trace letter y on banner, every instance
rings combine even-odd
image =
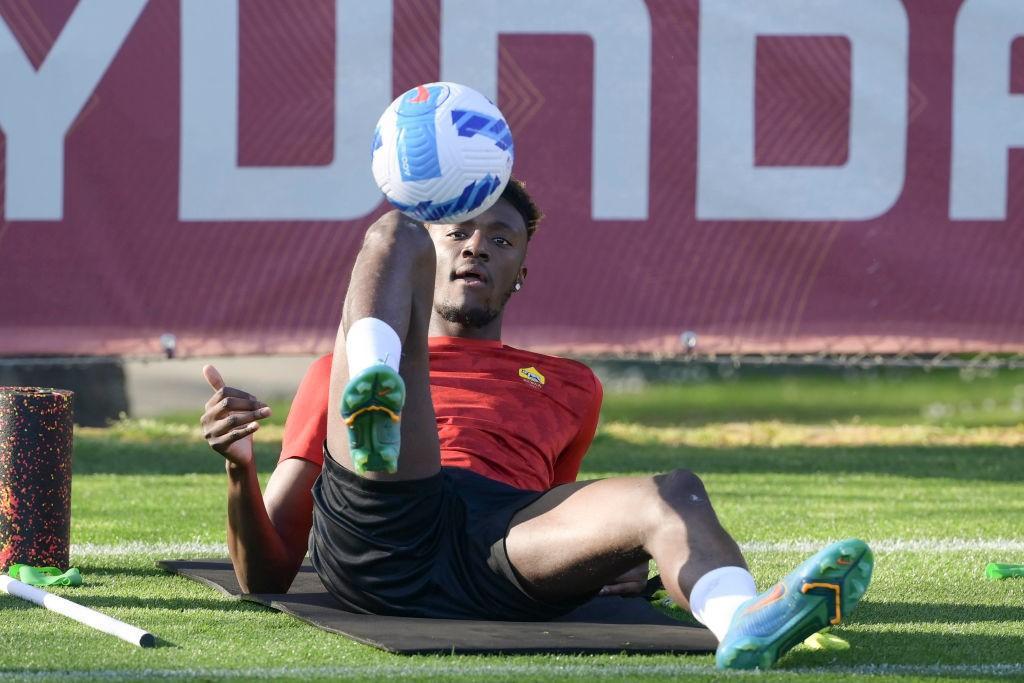
[[[143,10],[147,0],[80,0],[37,72],[34,68],[6,23],[0,18],[0,123],[6,138],[6,176],[5,219],[10,220],[61,220],[63,215],[64,141],[67,132],[101,79]]]

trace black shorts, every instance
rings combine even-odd
[[[593,597],[593,592],[557,604],[533,599],[522,587],[507,557],[504,540],[514,514],[544,494],[517,489],[461,468],[442,468],[439,473],[426,479],[407,481],[384,481],[364,479],[335,463],[324,446],[324,468],[313,488],[314,508],[310,547],[310,560],[326,588],[346,610],[362,613],[439,618],[505,620],[546,620],[568,613]]]

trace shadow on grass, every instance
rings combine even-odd
[[[167,577],[167,572],[159,567],[129,567],[92,564],[88,562],[83,562],[76,565],[80,567],[83,573],[91,577],[96,577],[104,575],[114,577],[126,577],[124,576],[149,578],[158,577]]]
[[[72,594],[64,594],[64,596],[92,609],[114,608],[129,609],[157,609],[177,611],[208,610],[219,612],[251,612],[264,611],[270,609],[259,604],[227,598],[220,599],[206,598],[175,598],[141,597],[120,595],[112,596],[76,596]]]
[[[10,612],[45,609],[26,601],[7,596],[0,595],[0,610],[10,616]],[[85,598],[68,593],[62,596],[81,605],[96,609],[104,606],[102,599],[92,598]],[[177,647],[177,644],[153,633],[154,639],[153,648],[170,648]],[[106,606],[119,607],[123,606],[120,601]],[[33,615],[25,614],[25,619],[32,619]],[[89,628],[83,625],[79,627],[84,629]]]
[[[984,678],[1007,678],[1006,674],[999,675],[994,671],[988,675],[979,667],[1017,663],[1024,659],[1024,650],[1021,639],[1014,634],[941,633],[918,631],[889,631],[843,630],[840,635],[851,644],[848,651],[814,651],[804,648],[798,648],[787,654],[781,668],[870,666],[878,668],[876,674],[899,675],[899,670],[886,670],[887,666],[937,667],[928,677],[979,679]],[[925,672],[914,672],[921,677]],[[964,667],[959,672],[955,667]]]
[[[109,438],[78,435],[75,440],[73,474],[110,474],[141,475],[164,474],[172,475],[197,473],[224,474],[224,459],[204,442],[191,443],[176,441],[127,442]],[[255,453],[258,472],[268,475],[276,466],[281,449],[281,441],[257,441]]]
[[[38,607],[32,603],[8,595],[0,594],[0,610],[6,612],[9,610],[25,610],[38,609]]]
[[[990,446],[981,447],[937,446],[787,447],[770,448],[760,447],[727,448],[669,447],[657,444],[638,444],[602,434],[594,442],[583,464],[583,472],[596,472],[613,474],[643,472],[662,472],[677,468],[691,469],[698,474],[847,474],[880,474],[920,478],[945,478],[1003,482],[1024,481],[1024,468],[1020,467],[1021,448]]]
[[[1003,633],[996,632],[985,622],[1005,622],[1018,623],[1024,619],[1024,606],[905,602],[878,602],[866,601],[860,605],[850,622],[855,628],[841,631],[841,636],[850,643],[850,651],[814,651],[804,648],[797,648],[784,659],[783,667],[878,666],[877,674],[899,674],[898,670],[885,670],[887,666],[937,667],[935,671],[926,673],[930,677],[961,679],[1006,678],[1007,674],[975,668],[987,665],[1004,665],[1024,661],[1024,643],[1015,628]],[[965,633],[962,624],[983,623],[988,633]],[[934,625],[945,625],[949,630],[936,632]],[[965,667],[964,671],[957,671],[954,667]]]
[[[677,367],[683,381],[672,381],[672,362],[647,366],[649,383],[636,392],[617,392],[613,382],[606,393],[602,412],[603,418],[653,425],[697,426],[710,423],[776,420],[790,423],[819,424],[856,419],[873,424],[1013,425],[1024,419],[1024,407],[1021,403],[1024,371],[1007,371],[966,380],[958,370],[906,371],[891,368],[880,373],[839,370],[781,368],[744,368],[729,379],[706,377],[704,381],[684,380],[688,369],[691,375],[696,368]]]
[[[1019,467],[1021,448],[997,446],[925,446],[737,447],[733,448],[673,447],[655,443],[637,443],[599,432],[583,463],[583,471],[616,474],[665,471],[677,468],[691,469],[699,474],[724,473],[817,474],[881,474],[922,478],[943,478],[986,481],[1024,481],[1024,468]],[[86,436],[75,439],[74,474],[171,475],[202,473],[223,475],[224,459],[203,443],[161,442],[130,443],[99,437]],[[280,441],[267,441],[256,444],[257,469],[262,474],[270,474],[276,465],[281,446]]]
[[[853,619],[859,624],[926,623],[952,624],[984,622],[1024,622],[1024,606],[923,603],[895,602],[876,602],[866,601],[858,607]],[[1018,640],[1023,655],[1024,653],[1024,641]]]

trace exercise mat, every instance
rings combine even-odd
[[[556,621],[526,622],[410,618],[357,614],[343,610],[327,592],[307,559],[287,594],[241,594],[230,560],[225,559],[158,561],[160,567],[207,585],[223,593],[268,606],[325,630],[389,652],[401,654],[498,654],[571,653],[709,653],[715,650],[717,642],[711,631],[686,625],[660,613],[642,598],[600,597]]]
[[[69,563],[71,479],[73,452],[73,391],[30,387],[0,387],[0,573],[16,563],[67,568]]]

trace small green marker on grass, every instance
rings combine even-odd
[[[8,571],[9,576],[31,586],[44,587],[57,585],[62,586],[77,586],[82,585],[83,579],[78,568],[73,567],[64,572],[55,567],[39,567],[22,564],[12,564]]]
[[[812,650],[846,650],[850,649],[850,645],[848,641],[840,637],[828,632],[828,627],[819,632],[813,634],[804,640],[802,643]]]
[[[986,575],[989,580],[997,580],[1014,577],[1024,577],[1024,564],[990,563],[986,566]]]

